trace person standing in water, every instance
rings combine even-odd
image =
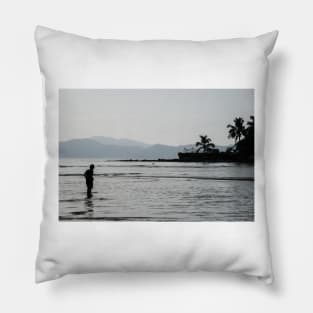
[[[89,169],[85,171],[84,176],[86,181],[87,191],[87,198],[91,198],[92,196],[92,192],[91,192],[93,187],[93,183],[94,177],[93,179],[94,171],[94,166],[92,163],[89,167]]]

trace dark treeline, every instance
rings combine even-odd
[[[200,141],[196,142],[194,147],[190,149],[186,149],[182,152],[178,153],[179,160],[183,161],[202,162],[210,161],[213,162],[223,161],[244,162],[254,162],[254,116],[250,116],[250,120],[245,123],[244,119],[240,117],[235,118],[232,124],[227,124],[228,134],[228,138],[234,139],[234,144],[225,151],[222,152],[215,148],[215,145],[211,139],[206,135],[200,135]]]

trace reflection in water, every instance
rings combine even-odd
[[[93,202],[91,198],[86,198],[85,203],[85,207],[88,213],[89,211],[89,213],[93,212],[94,206]]]

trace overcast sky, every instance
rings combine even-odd
[[[60,141],[77,138],[85,138],[93,136],[104,136],[118,138],[125,138],[137,140],[152,144],[160,143],[172,145],[189,144],[197,141],[199,134],[206,134],[218,145],[225,145],[231,142],[227,137],[227,124],[231,123],[235,117],[243,117],[246,122],[250,115],[254,115],[254,91],[250,89],[154,89],[150,90],[146,89],[138,90],[131,89],[125,90],[97,90],[61,89],[59,95],[59,137]]]

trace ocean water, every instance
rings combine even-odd
[[[171,162],[137,162],[78,159],[59,159],[59,219],[63,221],[197,221],[254,221],[254,165],[230,163],[193,163]],[[93,197],[87,200],[85,180],[83,174],[91,162],[95,164]]]

